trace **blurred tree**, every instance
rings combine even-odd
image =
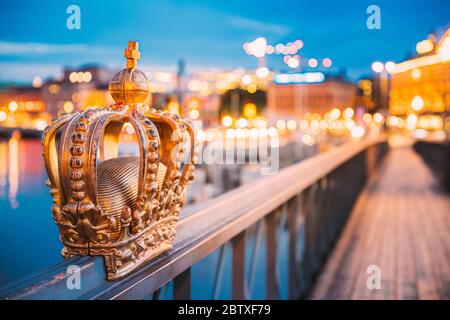
[[[257,107],[257,114],[260,115],[264,110],[267,104],[267,100],[266,91],[258,90],[254,93],[250,93],[246,90],[237,88],[239,89],[232,89],[224,93],[221,97],[220,106],[220,110],[219,114],[222,118],[223,115],[231,115],[234,117],[238,117],[243,116],[244,105],[248,103],[254,103]]]

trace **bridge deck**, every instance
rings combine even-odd
[[[391,150],[379,170],[361,194],[342,234],[319,277],[311,295],[311,299],[450,299],[450,197],[441,190],[429,169],[411,147],[398,147]],[[381,271],[381,290],[368,290],[367,281],[370,275],[366,269],[371,265],[378,265]]]

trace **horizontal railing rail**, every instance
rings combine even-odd
[[[231,257],[229,297],[239,299],[258,297],[259,291],[255,289],[255,278],[263,264],[264,298],[297,298],[306,295],[316,274],[338,235],[355,200],[370,174],[376,167],[388,147],[384,138],[366,138],[359,141],[350,142],[283,169],[273,176],[267,176],[203,203],[184,210],[177,226],[177,233],[174,243],[174,249],[150,262],[138,271],[120,280],[107,282],[102,257],[79,257],[70,259],[21,280],[0,290],[0,297],[7,299],[159,299],[163,298],[182,299],[194,298],[192,267],[214,254],[217,263],[207,269],[214,273],[210,298],[221,298],[221,285],[226,271],[225,264],[227,248],[231,248]],[[68,283],[73,275],[66,270],[74,264],[80,268],[80,287],[69,289]],[[288,264],[288,272],[281,274],[280,259]],[[286,276],[287,289],[281,283]],[[285,255],[286,259],[278,258]]]

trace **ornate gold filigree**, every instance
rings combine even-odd
[[[184,193],[189,181],[193,179],[194,163],[194,134],[191,126],[180,116],[152,109],[145,104],[150,100],[149,83],[144,73],[135,67],[140,56],[137,42],[129,42],[125,55],[127,59],[127,67],[115,75],[110,83],[109,89],[115,101],[113,105],[102,108],[93,108],[80,112],[65,114],[55,119],[45,131],[43,141],[43,154],[49,178],[48,184],[53,198],[52,215],[59,229],[61,240],[64,246],[62,253],[65,258],[77,255],[104,255],[108,279],[116,279],[127,275],[145,262],[172,248],[179,212],[184,203]],[[139,157],[118,157],[119,134],[126,122],[133,127],[139,142]],[[190,161],[184,161],[186,148],[190,144]]]

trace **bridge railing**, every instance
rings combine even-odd
[[[307,295],[315,277],[338,236],[357,197],[368,177],[378,164],[387,149],[386,141],[382,138],[367,138],[360,141],[350,142],[283,169],[276,175],[264,177],[183,212],[177,227],[174,249],[152,261],[138,271],[121,280],[111,282],[106,280],[102,257],[80,257],[70,259],[21,280],[0,291],[0,297],[8,299],[209,299],[221,298],[246,299],[272,299],[297,298]],[[74,265],[79,267],[80,286],[69,285],[75,275],[67,271]]]
[[[423,140],[419,140],[414,144],[414,148],[432,170],[438,180],[445,189],[450,193],[450,165],[449,167],[450,159],[450,140],[442,141]]]

